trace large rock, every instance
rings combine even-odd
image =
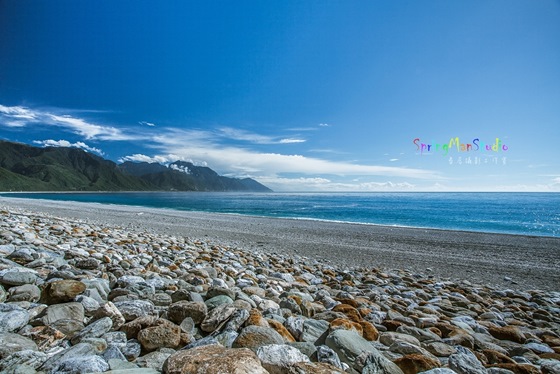
[[[325,342],[327,346],[337,353],[341,361],[349,366],[352,373],[359,373],[367,367],[372,368],[366,370],[378,370],[373,372],[381,371],[384,373],[402,374],[402,371],[393,363],[384,357],[372,344],[357,333],[353,331],[349,330],[338,329],[330,333],[327,337]]]
[[[261,365],[255,353],[248,349],[230,349],[217,345],[207,345],[201,347],[180,351],[170,356],[166,361],[163,367],[163,372],[167,374],[182,374],[186,373],[207,374],[221,374],[225,373],[248,374],[264,374],[268,373]]]
[[[199,324],[206,318],[208,311],[206,304],[204,302],[188,301],[183,300],[175,303],[171,304],[168,310],[168,319],[176,324],[180,325],[183,320],[188,317],[192,318],[195,324]]]
[[[303,326],[301,334],[301,341],[311,342],[314,343],[318,341],[320,337],[328,331],[329,327],[329,322],[322,320],[307,319],[303,322]]]
[[[526,340],[525,336],[517,326],[512,326],[496,327],[492,326],[488,328],[488,332],[494,337],[500,340],[507,340],[523,344]]]
[[[71,339],[72,343],[76,344],[87,338],[98,338],[102,336],[106,333],[110,331],[112,327],[112,321],[109,317],[105,317],[90,324],[83,329]]]
[[[105,317],[109,317],[113,323],[113,329],[117,330],[121,328],[124,324],[126,320],[120,310],[111,302],[107,302],[96,310],[93,316],[93,319],[100,319]]]
[[[37,369],[46,361],[47,357],[45,353],[37,351],[31,350],[22,350],[13,353],[7,357],[0,361],[0,372],[8,374],[15,373],[25,373],[24,368],[29,369],[29,373],[33,373]]]
[[[17,268],[15,269],[11,269],[6,272],[0,276],[0,283],[6,286],[20,286],[26,284],[35,284],[37,277],[34,273],[23,268]]]
[[[467,349],[462,347],[458,347],[458,353],[449,356],[449,368],[459,374],[486,374],[486,370],[481,362],[477,358],[474,354]]]
[[[7,332],[5,333],[0,333],[0,359],[3,359],[16,352],[27,350],[37,351],[38,348],[35,342],[30,339],[17,334]]]
[[[235,307],[227,303],[224,303],[218,306],[217,306],[210,311],[207,316],[201,324],[202,331],[209,332],[213,332],[220,329],[236,311]]]
[[[81,294],[86,290],[86,286],[82,281],[71,280],[66,280],[54,281],[48,284],[44,289],[41,295],[41,302],[49,305],[69,302],[74,300],[75,297]]]
[[[116,302],[115,301],[114,306],[119,310],[126,321],[131,321],[137,318],[155,314],[154,313],[154,306],[152,302],[145,300],[128,300],[124,301]]]
[[[256,353],[261,362],[262,366],[271,374],[283,374],[293,365],[300,362],[310,362],[308,357],[295,348],[284,344],[280,345],[274,344],[272,345],[266,345],[258,348]]]
[[[28,322],[30,317],[28,311],[16,305],[10,304],[0,304],[0,333],[13,332],[18,330],[25,326]]]
[[[13,287],[9,289],[9,301],[12,302],[26,301],[33,302],[37,302],[40,298],[41,294],[41,290],[36,285],[28,284],[23,284],[25,285]]]
[[[102,357],[95,355],[86,355],[88,356],[74,357],[69,357],[64,360],[60,361],[57,367],[53,371],[57,373],[76,374],[87,373],[104,372],[110,369],[109,365]]]
[[[272,344],[284,344],[284,341],[281,335],[272,328],[263,327],[259,326],[252,325],[243,329],[237,338],[234,342],[232,346],[234,348],[248,348],[256,351],[259,347]]]
[[[46,313],[43,318],[43,322],[47,325],[52,325],[56,322],[60,320],[73,320],[78,321],[83,323],[85,315],[83,305],[77,302],[70,302],[72,303],[67,303],[51,305],[46,309]]]
[[[149,352],[162,348],[177,348],[181,341],[181,331],[180,327],[164,319],[159,319],[156,325],[142,330],[138,333],[138,340],[144,349]]]
[[[389,346],[398,341],[403,341],[420,347],[421,345],[419,340],[413,336],[402,333],[396,332],[385,332],[380,335],[379,340],[383,345]]]
[[[425,371],[440,367],[441,365],[439,361],[433,357],[425,356],[421,354],[409,354],[397,359],[394,363],[406,374],[414,374]]]

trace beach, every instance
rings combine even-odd
[[[165,234],[206,240],[250,250],[257,249],[268,253],[286,255],[298,254],[338,266],[350,268],[358,267],[388,269],[404,269],[445,279],[462,280],[499,287],[526,290],[537,289],[557,291],[560,283],[560,238],[397,227],[303,220],[270,218],[171,210],[129,206],[13,198],[0,198],[0,205],[16,207],[47,213],[72,220],[79,219]]]
[[[147,374],[227,373],[250,374],[283,373],[314,374],[371,373],[400,374],[557,374],[560,369],[560,297],[556,257],[558,238],[537,238],[464,232],[201,213],[100,204],[0,198],[0,373],[124,373]]]

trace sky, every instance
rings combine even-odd
[[[40,146],[75,146],[115,162],[138,161],[167,163],[185,159],[231,177],[251,177],[277,191],[560,191],[560,0],[390,1],[257,1],[28,1],[0,0],[0,139]]]

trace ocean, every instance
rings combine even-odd
[[[366,193],[223,193],[201,192],[151,192],[149,193],[36,193],[0,194],[5,197],[11,196],[28,198],[129,205],[170,209],[284,218],[333,221],[366,224],[444,229],[540,236],[549,236],[560,237],[560,193]]]

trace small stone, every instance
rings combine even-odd
[[[73,301],[75,297],[81,294],[86,290],[86,286],[83,282],[74,280],[66,279],[48,283],[42,293],[41,302],[49,305],[63,303]]]
[[[100,265],[100,261],[92,257],[87,257],[89,258],[77,259],[75,262],[74,266],[79,269],[92,270],[98,269]]]
[[[35,250],[28,248],[21,248],[15,250],[9,254],[6,258],[21,265],[24,265],[37,259],[39,256]]]
[[[343,368],[340,360],[336,352],[327,346],[326,345],[322,345],[317,347],[317,361],[320,362],[329,364],[341,369]]]
[[[456,351],[453,347],[441,342],[432,342],[423,344],[422,345],[427,351],[434,355],[438,357],[447,357],[455,353],[456,353]]]
[[[209,312],[207,316],[201,324],[202,331],[209,332],[213,332],[220,329],[221,325],[225,324],[228,320],[235,312],[236,308],[226,302],[216,307]],[[220,295],[216,297],[221,297]]]
[[[224,295],[228,297],[233,300],[234,298],[235,300],[235,293],[233,290],[223,287],[212,287],[210,288],[209,288],[206,294],[206,298],[208,299],[212,299],[216,296]]]
[[[236,332],[238,331],[229,330],[225,330],[219,334],[215,336],[216,341],[222,345],[227,348],[232,348],[234,342],[240,334]]]
[[[168,316],[169,320],[179,325],[186,317],[191,317],[196,325],[200,324],[206,317],[208,312],[207,306],[204,302],[182,301],[178,301],[178,302],[171,304],[168,310]]]
[[[46,309],[46,313],[43,318],[43,322],[47,325],[52,325],[60,320],[74,320],[83,323],[85,315],[83,305],[77,302],[70,302],[72,303],[67,303],[51,305]]]
[[[85,338],[96,338],[100,337],[104,334],[111,330],[112,326],[112,321],[109,317],[105,317],[101,319],[91,323],[82,330],[71,339],[72,344],[76,344],[80,342]]]
[[[314,343],[318,341],[320,337],[328,331],[329,327],[329,322],[322,320],[318,320],[308,319],[304,321],[303,320],[303,324],[300,341],[310,342]]]
[[[406,334],[395,332],[385,332],[380,335],[379,340],[381,343],[387,346],[390,346],[397,341],[403,341],[417,346],[421,346],[420,341],[416,338],[412,336]]]
[[[175,353],[175,351],[171,349],[167,349],[163,348],[158,351],[149,353],[140,357],[135,360],[135,363],[142,367],[147,368],[153,369],[155,374],[162,372],[164,363],[171,355]]]
[[[383,357],[379,351],[369,342],[354,331],[339,329],[330,333],[326,339],[326,345],[338,354],[341,361],[353,368],[356,364],[362,368],[369,366],[376,370],[387,370],[392,372],[401,374],[402,372],[395,364]]]
[[[126,321],[131,321],[137,318],[155,314],[154,313],[154,305],[150,301],[144,300],[129,300],[125,301],[114,302],[114,305],[120,312]]]
[[[422,372],[422,374],[457,374],[456,372],[448,368],[436,368]]]
[[[140,356],[141,352],[141,344],[135,339],[129,339],[126,344],[125,347],[121,348],[121,351],[126,358],[131,361],[135,359]]]
[[[267,321],[270,327],[280,334],[286,343],[287,342],[293,342],[297,341],[295,339],[285,327],[278,321],[272,319],[268,319]]]
[[[551,348],[548,345],[534,342],[532,342],[525,344],[524,347],[529,349],[536,353],[537,354],[550,353],[554,353],[555,351]]]
[[[85,327],[83,322],[77,320],[71,319],[59,319],[54,322],[49,324],[48,327],[58,331],[66,336],[66,338],[70,339],[72,338]]]
[[[250,313],[245,309],[237,309],[231,317],[227,323],[225,327],[225,330],[229,330],[238,331],[244,323],[248,320]]]
[[[94,320],[103,318],[108,316],[112,321],[113,325],[113,329],[117,330],[121,328],[124,324],[126,320],[120,310],[111,302],[108,302],[103,305],[94,313],[93,318]],[[126,307],[122,309],[128,310]]]
[[[255,351],[260,347],[265,345],[276,344],[284,344],[284,341],[281,335],[273,329],[265,327],[251,325],[243,329],[234,343],[232,347],[235,348],[248,348]]]
[[[205,301],[208,310],[211,310],[223,304],[233,304],[233,298],[232,300],[229,296],[223,295],[219,295]]]
[[[273,344],[259,347],[256,352],[257,356],[260,360],[263,367],[271,374],[283,374],[291,366],[299,362],[310,362],[308,357],[295,348],[284,344],[280,345]]]

